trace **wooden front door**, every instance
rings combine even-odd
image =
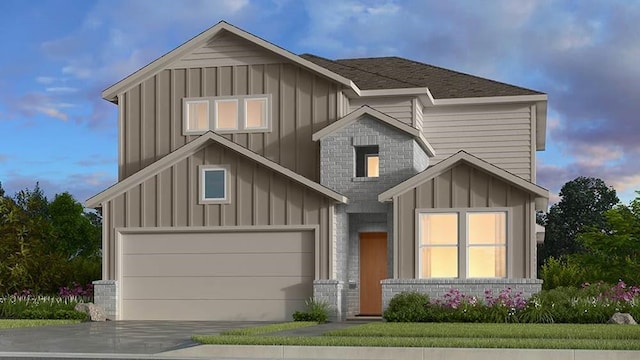
[[[370,233],[360,233],[360,315],[382,315],[382,287],[380,281],[387,278],[387,234],[383,232],[374,232]]]

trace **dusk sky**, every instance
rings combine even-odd
[[[545,92],[549,99],[546,152],[538,152],[538,184],[551,190],[553,202],[562,184],[578,176],[597,176],[616,189],[624,203],[635,197],[634,190],[640,190],[640,5],[640,1],[547,1],[505,0],[463,1],[247,0],[193,1],[159,0],[55,0],[47,1],[1,0],[0,9],[1,48],[0,65],[0,182],[9,195],[27,187],[33,188],[37,181],[49,197],[68,190],[81,203],[117,181],[117,107],[101,98],[104,89],[210,27],[223,20],[297,54],[310,53],[331,59],[359,57],[398,56]]]

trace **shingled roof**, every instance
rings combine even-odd
[[[543,93],[536,91],[434,66],[398,57],[360,58],[331,60],[310,54],[302,54],[301,57],[351,80],[362,90],[373,90],[426,87],[430,90],[432,96],[437,99],[530,95],[538,95]]]

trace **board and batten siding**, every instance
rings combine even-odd
[[[535,177],[531,175],[534,170],[535,155],[532,149],[535,138],[532,129],[532,114],[530,105],[515,104],[513,105],[500,105],[429,107],[424,108],[423,132],[425,137],[434,148],[436,152],[436,157],[430,159],[432,165],[437,163],[456,153],[460,150],[464,150],[490,163],[532,182]]]
[[[350,113],[364,105],[366,105],[398,120],[408,125],[412,126],[414,125],[415,105],[412,97],[399,97],[371,97],[350,99]]]
[[[505,207],[510,209],[510,219],[508,224],[511,228],[510,233],[512,237],[509,241],[507,250],[510,263],[511,277],[516,278],[526,278],[531,277],[530,261],[536,261],[532,259],[531,248],[531,221],[535,221],[530,205],[534,200],[531,195],[481,170],[465,164],[461,164],[446,171],[442,174],[398,196],[393,200],[397,203],[394,209],[397,222],[398,278],[413,279],[416,275],[416,254],[417,248],[415,216],[417,209],[441,209],[445,211],[449,208],[476,208]]]
[[[263,133],[226,134],[225,137],[312,180],[319,181],[319,143],[312,141],[312,134],[338,119],[338,101],[339,85],[292,63],[273,63],[273,54],[263,50],[264,63],[259,63],[260,56],[254,56],[250,64],[238,63],[238,53],[245,45],[246,51],[254,53],[259,50],[250,44],[235,44],[235,51],[230,51],[229,46],[215,51],[221,57],[193,63],[182,60],[131,88],[118,96],[120,117],[119,132],[119,180],[122,180],[197,137],[183,135],[183,99],[189,97],[270,94],[272,101],[270,108],[271,131]],[[237,55],[229,59],[231,52]],[[190,64],[188,68],[177,66]]]
[[[210,145],[157,174],[113,199],[103,203],[104,226],[107,232],[105,239],[107,243],[103,255],[109,259],[106,264],[104,279],[115,279],[115,254],[116,228],[199,227],[274,225],[318,225],[319,229],[320,255],[320,276],[324,279],[328,278],[329,266],[329,221],[333,201],[318,193],[274,171],[217,144]],[[230,203],[199,205],[199,165],[210,165],[219,164],[229,166],[229,191]]]

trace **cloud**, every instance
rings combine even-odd
[[[116,158],[106,157],[99,154],[95,154],[88,158],[77,161],[76,164],[83,167],[88,167],[102,165],[106,165],[117,164],[117,160]]]
[[[64,178],[55,180],[39,177],[34,177],[21,174],[11,174],[2,180],[2,186],[8,194],[12,196],[19,191],[27,188],[33,189],[37,183],[50,201],[58,194],[65,192],[72,194],[75,199],[81,203],[112,185],[116,182],[116,178],[110,174],[103,172],[89,172],[87,173],[73,173]]]
[[[0,154],[0,163],[2,163],[7,162],[8,158],[8,156],[4,154]]]
[[[78,89],[77,88],[69,87],[49,87],[45,89],[46,92],[59,93],[74,93],[78,91]]]

